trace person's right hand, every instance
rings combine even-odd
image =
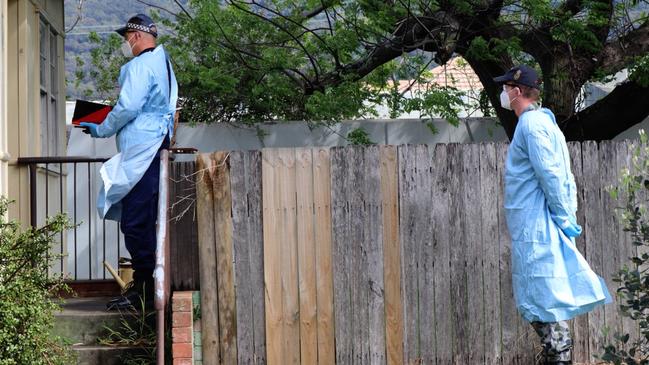
[[[90,137],[96,138],[100,138],[100,137],[97,130],[98,125],[93,123],[81,122],[79,125],[84,128],[83,132],[92,136]]]
[[[562,229],[562,230],[566,236],[571,237],[577,237],[581,235],[582,231],[582,227],[580,225],[571,222],[568,226]]]

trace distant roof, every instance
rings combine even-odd
[[[455,57],[444,65],[438,66],[428,71],[425,75],[426,83],[420,84],[416,84],[412,86],[412,91],[423,89],[433,85],[442,86],[454,87],[460,90],[465,91],[471,90],[478,91],[482,90],[483,86],[467,61],[460,57]],[[404,91],[412,84],[412,80],[399,80],[399,90]]]

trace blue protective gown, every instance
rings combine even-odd
[[[121,69],[119,83],[121,88],[118,101],[116,105],[97,129],[99,137],[109,137],[115,134],[118,153],[104,164],[100,170],[102,184],[97,203],[98,214],[103,218],[119,221],[121,214],[121,200],[143,176],[166,136],[172,137],[178,91],[176,79],[170,64],[169,73],[171,80],[171,91],[169,87],[166,53],[161,45],[152,51],[143,53],[126,63]]]
[[[577,209],[576,188],[570,165],[569,154],[564,136],[558,127],[551,111],[547,109],[527,110],[521,115],[508,151],[505,175],[505,206],[507,222],[512,240],[512,268],[513,290],[519,312],[527,321],[552,322],[567,320],[591,310],[598,305],[610,302],[611,298],[603,280],[593,272],[584,258],[577,250],[574,239],[566,236],[560,228],[576,221],[575,214]]]

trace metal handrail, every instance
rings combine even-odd
[[[101,162],[105,162],[110,158],[94,158],[79,156],[52,156],[48,157],[20,157],[16,160],[18,165],[40,164],[63,163],[88,163]]]
[[[158,203],[157,238],[156,261],[154,276],[155,289],[154,306],[157,313],[157,365],[165,365],[164,358],[165,350],[164,346],[165,340],[165,311],[168,300],[170,288],[169,275],[169,231],[168,220],[169,198],[169,150],[162,150],[160,156],[159,198]]]
[[[195,154],[199,151],[194,148],[173,147],[161,151],[160,158],[159,194],[158,205],[156,261],[154,276],[155,291],[154,304],[157,316],[156,363],[159,365],[165,365],[165,313],[169,300],[171,288],[170,264],[169,222],[170,200],[169,177],[170,162],[175,154]]]
[[[87,171],[88,203],[87,207],[88,215],[87,225],[88,231],[88,280],[106,279],[106,271],[101,275],[93,279],[93,273],[98,267],[93,265],[93,237],[92,228],[98,224],[102,226],[101,230],[103,238],[103,259],[106,260],[106,225],[105,220],[98,222],[94,220],[91,211],[92,203],[90,186],[92,186],[91,177],[91,166],[100,164],[110,159],[106,157],[62,156],[18,157],[15,165],[28,167],[29,185],[29,218],[31,227],[37,227],[39,215],[43,213],[39,208],[39,202],[45,205],[45,216],[49,215],[50,211],[48,207],[52,197],[52,193],[57,194],[56,190],[50,193],[50,187],[55,188],[50,182],[49,177],[51,173],[59,175],[58,184],[58,195],[59,211],[63,213],[64,201],[64,176],[73,173],[73,209],[74,235],[74,252],[72,256],[74,261],[72,281],[76,283],[79,279],[77,268],[80,257],[77,252],[77,206],[77,165],[87,165],[83,171]],[[61,248],[59,253],[61,269],[61,274],[68,274],[63,271],[65,256],[63,241],[65,233],[61,231]],[[39,196],[38,171],[44,171],[44,196]],[[117,228],[117,255],[119,258],[120,248],[120,236],[118,223]]]
[[[50,156],[46,157],[19,157],[16,161],[17,165],[24,165],[28,166],[30,182],[30,225],[34,227],[37,225],[37,187],[35,183],[36,179],[37,165],[42,164],[47,164],[80,163],[94,163],[107,161],[110,158],[94,158],[79,156]]]

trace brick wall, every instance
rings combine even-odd
[[[174,292],[172,296],[172,351],[173,365],[188,365],[201,364],[200,355],[195,357],[194,338],[197,337],[200,346],[200,335],[195,336],[195,330],[193,314],[193,310],[195,305],[193,292],[189,291],[183,291],[181,292]]]

